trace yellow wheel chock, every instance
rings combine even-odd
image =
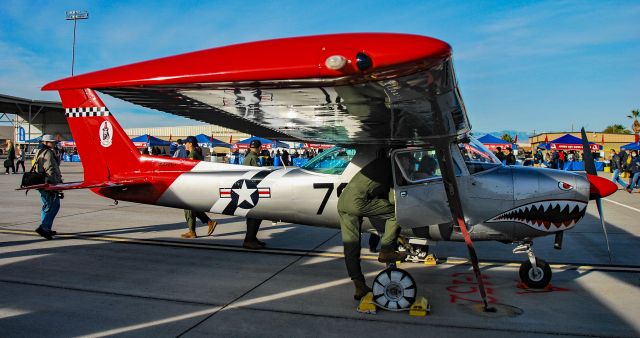
[[[426,258],[425,256],[424,263],[422,264],[429,266],[435,266],[437,263],[437,261],[434,255],[432,254],[428,254]]]
[[[409,316],[425,316],[430,313],[430,305],[428,301],[425,297],[418,297],[414,303],[410,306],[409,311]],[[377,307],[373,299],[373,293],[369,292],[361,299],[357,309],[358,312],[368,314],[377,314]]]
[[[377,308],[373,300],[373,294],[372,292],[368,292],[360,301],[360,302],[357,308],[357,311],[361,313],[372,314],[376,314],[377,310]]]
[[[413,303],[409,309],[409,315],[412,316],[426,316],[430,311],[430,305],[425,297],[418,297],[414,303]]]

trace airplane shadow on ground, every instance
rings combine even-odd
[[[187,229],[186,222],[181,222],[175,223],[149,225],[136,227],[131,227],[112,229],[103,229],[79,232],[75,234],[108,235],[112,236],[117,235],[139,233],[148,233],[159,232],[183,229]],[[230,218],[218,219],[218,226],[235,222],[244,218],[241,217],[228,217]],[[201,226],[207,226],[198,220],[195,225],[202,230]]]
[[[4,332],[53,336],[97,335],[106,332],[151,335],[175,336],[198,322],[221,306],[234,301],[229,308],[205,321],[199,328],[210,334],[249,332],[255,334],[267,329],[284,336],[308,324],[315,336],[348,331],[354,320],[371,319],[354,311],[355,303],[351,298],[352,286],[346,275],[342,259],[292,256],[172,247],[94,242],[53,248],[24,249],[11,256],[0,256],[0,308],[21,309],[21,314],[0,318],[0,326]],[[423,334],[430,326],[451,328],[452,332],[462,327],[498,332],[507,335],[563,334],[632,336],[638,333],[633,326],[609,307],[605,294],[596,294],[581,280],[589,276],[571,269],[556,273],[554,285],[562,289],[554,292],[526,293],[516,287],[517,270],[496,266],[484,267],[483,271],[494,301],[518,307],[525,312],[521,316],[493,319],[470,313],[466,305],[479,299],[468,279],[473,273],[468,265],[444,265],[432,268],[414,264],[401,264],[415,278],[421,294],[429,298],[435,312],[422,321],[403,314],[383,312],[378,315],[382,322],[397,330],[397,324],[408,324],[402,328],[407,333]],[[230,325],[224,311],[240,311],[251,317],[251,325],[238,326]],[[303,316],[304,320],[295,324],[275,327],[269,316],[279,313],[283,316]],[[363,268],[369,281],[383,268],[382,263],[363,261]],[[604,276],[617,279],[626,285],[637,275],[601,272]],[[45,328],[34,326],[42,318],[53,324]],[[21,257],[20,253],[33,258],[11,262],[10,257]],[[323,318],[332,320],[332,325],[320,325],[316,321]]]

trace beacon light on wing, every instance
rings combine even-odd
[[[338,70],[344,67],[347,62],[347,60],[344,56],[338,55],[333,55],[329,57],[328,57],[325,62],[325,66],[329,69],[336,70]]]

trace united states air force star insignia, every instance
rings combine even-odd
[[[234,183],[231,188],[220,188],[220,198],[230,198],[231,200],[230,204],[238,207],[242,209],[251,209],[257,205],[260,198],[270,198],[270,188],[266,188],[262,187],[258,188],[256,183],[251,180],[241,179]]]

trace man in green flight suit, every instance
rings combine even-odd
[[[257,239],[257,235],[262,219],[246,218],[247,229],[245,237],[243,244],[243,247],[248,249],[257,250],[263,249],[267,244]],[[260,166],[258,159],[258,154],[260,150],[262,145],[259,140],[252,140],[250,143],[250,150],[244,159],[243,165],[248,166],[254,166],[256,167]]]
[[[391,162],[381,150],[375,160],[368,164],[358,173],[354,176],[341,193],[338,202],[338,211],[340,220],[346,267],[350,278],[353,280],[355,288],[354,299],[359,300],[372,290],[366,284],[360,265],[360,230],[363,217],[377,218],[385,220],[385,232],[381,239],[381,248],[378,261],[388,263],[405,260],[407,254],[403,252],[396,252],[396,245],[400,228],[395,217],[395,207],[391,201],[394,193],[390,191],[392,185]]]

